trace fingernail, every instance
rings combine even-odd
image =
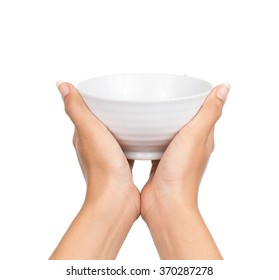
[[[63,99],[64,99],[66,95],[70,93],[70,89],[68,85],[66,83],[62,81],[58,81],[56,84],[57,87]]]
[[[216,92],[216,97],[223,101],[224,102],[225,102],[228,94],[230,90],[231,86],[230,84],[226,82],[219,86]]]

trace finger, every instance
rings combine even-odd
[[[194,118],[189,124],[192,128],[194,133],[200,137],[200,138],[207,139],[210,133],[213,129],[216,123],[221,116],[223,107],[230,89],[230,84],[224,83],[214,88],[208,96],[197,114]]]
[[[132,171],[134,164],[134,160],[132,160],[128,159],[128,161],[131,171]]]
[[[101,124],[99,120],[93,115],[84,102],[81,96],[78,91],[74,86],[69,83],[63,82],[57,82],[57,87],[61,94],[65,107],[65,111],[72,121],[77,128],[78,129],[87,128],[93,126],[99,125]]]
[[[152,160],[152,166],[150,172],[150,177],[152,177],[156,171],[157,168],[160,161],[158,160]]]

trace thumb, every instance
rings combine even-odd
[[[65,110],[65,111],[70,118],[74,124],[78,129],[87,128],[91,126],[92,126],[92,122],[95,123],[100,123],[87,107],[78,91],[72,84],[60,81],[56,83],[56,84],[64,102]]]
[[[226,100],[228,94],[230,90],[230,83],[224,83],[214,88],[208,96],[197,114],[194,118],[190,123],[191,126],[195,131],[201,138],[207,138],[210,133],[214,127],[216,123],[222,114],[222,110]]]

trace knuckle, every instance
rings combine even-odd
[[[73,98],[66,98],[69,96],[66,96],[64,102],[65,106],[64,106],[66,114],[69,115],[70,115],[74,108],[74,104],[75,105],[72,99]]]
[[[217,104],[209,104],[211,105],[206,105],[206,109],[209,115],[210,116],[215,119],[219,119],[221,117],[222,113],[222,108]]]
[[[65,112],[69,115],[74,114],[80,111],[84,110],[84,105],[83,101],[81,101],[79,96],[75,94],[69,94],[64,97],[64,102]]]

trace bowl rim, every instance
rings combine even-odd
[[[90,78],[84,80],[78,83],[76,87],[81,95],[82,97],[86,97],[95,99],[96,100],[109,102],[116,103],[139,104],[139,103],[143,104],[166,103],[173,103],[178,101],[182,101],[195,99],[201,97],[205,97],[209,94],[213,87],[213,85],[209,82],[203,79],[190,76],[184,74],[184,75],[173,74],[159,73],[118,73],[120,74],[115,74],[103,75]],[[194,95],[189,96],[157,100],[131,100],[123,99],[105,98],[85,93],[80,90],[80,87],[82,84],[94,79],[103,78],[114,76],[121,76],[123,75],[154,75],[166,76],[183,77],[193,79],[197,81],[201,81],[207,83],[209,87],[209,90],[201,92],[201,93]]]

